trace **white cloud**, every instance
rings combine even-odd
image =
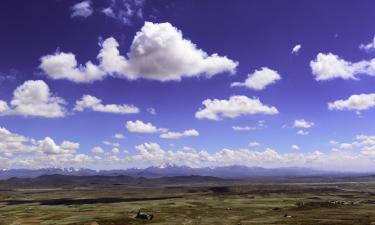
[[[114,147],[119,147],[120,145],[120,144],[116,142],[105,141],[101,142],[105,145],[111,146]]]
[[[116,147],[114,148],[110,151],[114,154],[119,154],[120,152],[120,150]]]
[[[176,139],[180,138],[185,137],[199,136],[199,132],[198,131],[194,129],[189,129],[191,130],[186,130],[182,132],[170,132],[164,133],[160,135],[160,138],[171,139]]]
[[[79,143],[68,141],[64,141],[58,146],[53,139],[48,137],[38,141],[19,134],[13,133],[4,128],[0,128],[0,169],[19,168],[46,168],[53,167],[60,168],[64,167],[87,168],[130,168],[135,167],[139,168],[151,166],[158,166],[171,164],[179,166],[204,167],[226,166],[235,165],[272,167],[295,166],[310,167],[320,169],[349,170],[373,170],[375,155],[375,136],[363,135],[357,135],[352,142],[334,143],[337,150],[326,153],[319,151],[315,151],[308,153],[302,153],[298,151],[291,153],[280,153],[274,149],[267,148],[263,150],[255,151],[246,148],[234,149],[229,149],[225,148],[215,152],[209,152],[205,150],[198,150],[191,148],[184,148],[180,150],[166,150],[156,143],[146,143],[135,146],[136,153],[120,158],[115,156],[121,152],[117,147],[112,148],[111,152],[98,156],[103,152],[98,148],[91,151],[96,155],[92,156],[79,153]],[[248,144],[253,147],[258,146],[256,142]]]
[[[109,8],[104,8],[102,11],[103,14],[109,17],[113,18],[117,17],[116,16],[113,11],[112,8],[108,7]]]
[[[94,147],[91,149],[92,154],[93,153],[98,154],[104,153],[104,151],[102,147],[98,146]]]
[[[0,100],[0,114],[2,114],[8,111],[9,109],[7,102]]]
[[[257,123],[257,127],[260,129],[268,127],[267,126],[264,120],[259,120]]]
[[[210,56],[202,50],[197,48],[191,41],[183,38],[181,31],[174,27],[169,23],[165,23],[155,24],[147,21],[134,38],[128,54],[129,60],[116,56],[122,63],[122,68],[110,66],[104,66],[105,70],[116,72],[118,76],[133,79],[141,77],[151,79],[164,81],[173,80],[179,80],[183,77],[190,77],[205,74],[209,77],[225,71],[234,73],[238,62],[234,62],[226,57],[222,57],[215,54]],[[107,57],[107,52],[114,52],[115,45],[114,40],[111,40],[109,46],[105,46],[105,42],[103,43],[102,56],[102,60],[105,61]],[[111,61],[114,57],[108,57]]]
[[[298,53],[301,49],[302,46],[299,44],[298,44],[294,46],[291,52],[293,54],[298,54]]]
[[[72,142],[68,141],[64,141],[60,144],[62,145],[57,145],[53,139],[49,137],[46,137],[45,139],[34,142],[38,150],[42,151],[44,154],[51,155],[70,154],[72,154],[76,152],[79,147],[79,143]]]
[[[225,117],[232,118],[237,117],[241,115],[264,114],[272,115],[278,113],[278,110],[274,106],[270,106],[264,105],[262,103],[259,99],[255,98],[249,98],[246,96],[232,96],[228,99],[230,100],[208,99],[205,100],[201,103],[206,107],[198,110],[195,115],[196,118],[201,119],[219,120]]]
[[[86,109],[90,109],[93,111],[110,113],[125,114],[130,114],[139,113],[139,109],[136,106],[132,105],[128,105],[124,104],[120,105],[112,104],[105,104],[107,105],[102,104],[102,100],[90,95],[83,95],[81,99],[76,101],[76,103],[74,109],[76,111],[83,111]]]
[[[247,131],[263,129],[267,127],[264,120],[261,120],[257,121],[257,122],[256,126],[232,126],[232,129],[236,131]]]
[[[78,153],[79,147],[79,143],[68,141],[62,141],[59,146],[54,140],[48,136],[41,140],[37,140],[18,134],[11,132],[5,128],[0,128],[0,168],[38,168],[61,167],[71,167],[69,166],[85,167],[93,159],[86,155]]]
[[[209,77],[224,72],[234,73],[238,63],[217,54],[209,55],[194,44],[190,40],[184,39],[181,31],[174,27],[169,23],[156,23],[146,22],[139,32],[137,32],[130,47],[130,51],[126,55],[127,57],[122,56],[118,50],[119,44],[114,38],[108,38],[101,44],[102,48],[98,56],[99,65],[95,65],[89,60],[85,66],[78,64],[74,54],[68,53],[58,52],[52,55],[47,55],[42,57],[40,67],[51,79],[66,79],[76,82],[91,82],[96,80],[100,80],[109,75],[132,80],[142,78],[163,81],[178,81],[185,77],[195,77],[203,75]]]
[[[149,108],[148,107],[147,112],[152,115],[156,115],[157,113],[155,108]]]
[[[29,141],[29,138],[25,137],[25,136],[13,133],[3,127],[0,127],[0,152],[4,155],[10,156],[18,152],[28,151],[28,147],[26,146]]]
[[[10,72],[9,72],[10,74],[6,74],[0,73],[0,85],[6,82],[13,82],[17,80],[17,72],[13,71],[15,70],[10,70]]]
[[[84,65],[78,65],[75,55],[72,53],[57,52],[53,54],[41,57],[41,63],[39,67],[52,79],[58,80],[59,79],[66,79],[75,82],[79,83],[90,82],[98,80],[102,80],[106,75],[104,71],[98,66],[89,61]]]
[[[125,57],[120,54],[119,49],[118,51],[119,46],[118,42],[112,37],[111,37],[105,40],[100,44],[102,48],[99,53],[97,57],[98,58],[100,62],[100,66],[104,72],[108,74],[105,75],[116,75],[120,77],[126,78],[126,75],[124,73],[128,70],[130,66],[128,61]],[[130,77],[130,76],[127,78],[131,79],[135,79],[138,77]]]
[[[128,164],[138,166],[143,164],[143,167],[152,166],[158,166],[172,164],[180,166],[201,167],[228,166],[233,165],[256,166],[272,167],[289,166],[296,166],[311,167],[321,169],[337,169],[349,170],[354,168],[358,169],[373,168],[373,160],[375,156],[370,154],[372,158],[362,153],[358,154],[352,154],[348,152],[333,152],[328,154],[320,151],[316,151],[309,153],[302,153],[298,152],[282,154],[273,149],[267,148],[262,151],[255,151],[244,148],[238,149],[225,149],[212,153],[202,150],[201,151],[190,148],[174,151],[162,149],[158,143],[145,143],[135,147],[139,153],[131,156],[125,157],[124,161]]]
[[[166,128],[159,128],[150,123],[148,123],[138,120],[134,121],[127,121],[126,125],[125,125],[128,130],[128,131],[136,133],[161,133],[159,138],[170,139],[176,139],[184,137],[200,136],[198,131],[194,129],[186,130],[182,132],[176,132],[170,131]]]
[[[327,80],[335,78],[351,79],[355,79],[354,78],[355,69],[351,63],[346,61],[331,53],[326,54],[320,53],[316,57],[315,61],[311,61],[310,64],[311,70],[312,68],[312,73],[316,76],[316,80],[320,81],[321,80]]]
[[[281,79],[281,77],[277,71],[270,69],[266,67],[263,67],[259,70],[255,70],[254,74],[249,74],[247,79],[243,83],[239,82],[235,82],[231,84],[231,87],[242,87],[242,86],[255,90],[261,90],[265,89],[268,85],[272,84]]]
[[[304,136],[309,134],[309,132],[307,131],[302,130],[298,130],[297,133],[299,135],[300,135]]]
[[[91,6],[91,1],[87,0],[88,1],[83,1],[74,5],[72,8],[72,12],[71,17],[85,17],[85,18],[93,14],[93,10]]]
[[[250,142],[248,145],[251,147],[257,147],[261,145],[260,143],[256,142]]]
[[[328,103],[328,109],[331,110],[366,110],[374,106],[375,106],[375,94],[371,93],[373,94],[365,94],[353,95],[348,98],[349,99],[341,100],[337,100],[333,102]]]
[[[312,127],[313,125],[314,127],[314,123],[312,122],[307,121],[303,119],[297,119],[299,120],[295,120],[293,126],[295,128],[302,128],[307,129]]]
[[[367,44],[361,44],[359,47],[360,49],[368,52],[369,51],[371,51],[375,49],[375,35],[372,40],[373,41]]]
[[[296,150],[296,151],[300,150],[300,147],[297,145],[292,145],[291,148],[292,150]]]
[[[109,1],[111,2],[109,6],[103,9],[102,8],[102,13],[106,16],[113,19],[117,20],[122,23],[126,25],[132,25],[134,20],[143,18],[143,10],[144,0],[113,0]]]
[[[354,143],[341,143],[339,146],[340,149],[344,150],[348,150],[352,149],[357,146],[358,143],[356,142],[352,142]]]
[[[155,133],[159,131],[159,129],[150,123],[146,123],[142,121],[138,120],[134,121],[127,121],[126,125],[126,129],[127,127],[128,131],[138,133]]]
[[[350,142],[346,142],[340,143],[341,142],[336,142],[335,149],[333,150],[340,151],[347,151],[358,152],[362,155],[368,157],[375,157],[375,136],[363,135],[357,135],[354,140],[355,141]]]
[[[126,136],[120,133],[116,133],[113,137],[117,139],[124,139],[125,137]]]
[[[254,130],[258,129],[256,127],[244,126],[232,126],[232,129],[236,131],[247,131]]]
[[[66,112],[65,106],[65,101],[61,98],[52,95],[48,86],[44,81],[40,80],[28,80],[21,85],[17,87],[13,93],[13,97],[10,103],[10,107],[5,101],[0,101],[0,115],[13,115],[32,116],[49,117],[47,118],[60,117],[64,117]]]
[[[340,143],[334,140],[330,140],[329,143],[331,145],[335,146],[339,144]]]
[[[356,75],[361,74],[366,74],[371,76],[375,76],[375,59],[367,60],[363,60],[355,63],[347,61],[342,59],[338,56],[331,53],[325,54],[320,52],[315,59],[310,62],[310,66],[314,75],[316,80],[319,81],[326,80],[330,80],[336,78],[349,79],[353,79],[357,80]]]

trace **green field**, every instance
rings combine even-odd
[[[172,225],[181,224],[209,225],[214,224],[242,225],[251,224],[375,224],[375,182],[362,182],[296,183],[238,183],[228,182],[227,184],[199,183],[188,185],[162,185],[148,186],[113,185],[42,189],[42,188],[2,190],[0,194],[0,225],[14,224],[86,224],[99,225],[114,224],[118,225],[133,224],[168,224]],[[152,220],[134,218],[139,210],[154,216]]]

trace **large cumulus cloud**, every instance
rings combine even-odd
[[[210,55],[203,50],[198,48],[194,43],[183,37],[182,32],[169,23],[158,23],[146,22],[139,32],[137,32],[131,44],[129,52],[125,56],[120,53],[119,48],[119,44],[114,37],[108,38],[101,43],[101,49],[97,57],[99,62],[97,65],[89,61],[84,65],[78,64],[75,55],[72,53],[59,52],[41,57],[41,62],[40,67],[51,79],[66,79],[75,82],[90,82],[103,79],[107,76],[111,76],[133,80],[134,79],[142,78],[163,81],[178,81],[185,77],[194,77],[201,76],[210,77],[223,72],[235,73],[238,63],[224,56],[220,56],[215,53]]]

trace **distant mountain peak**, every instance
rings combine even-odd
[[[176,164],[170,163],[163,163],[158,166],[156,167],[162,169],[168,168],[171,168],[178,167]]]

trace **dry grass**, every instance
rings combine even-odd
[[[152,224],[169,225],[183,224],[188,225],[235,224],[331,224],[375,224],[375,183],[364,183],[294,184],[274,184],[244,185],[215,188],[202,186],[194,187],[187,186],[170,188],[157,187],[153,188],[104,188],[88,190],[71,189],[67,190],[29,190],[7,191],[0,192],[0,225],[19,224],[70,224],[105,225]],[[154,219],[150,221],[134,218],[139,208],[154,214]],[[116,199],[134,199],[126,201],[97,201],[105,198]],[[161,198],[151,200],[148,198]],[[76,201],[63,201],[68,199]],[[87,201],[81,199],[91,199]]]

